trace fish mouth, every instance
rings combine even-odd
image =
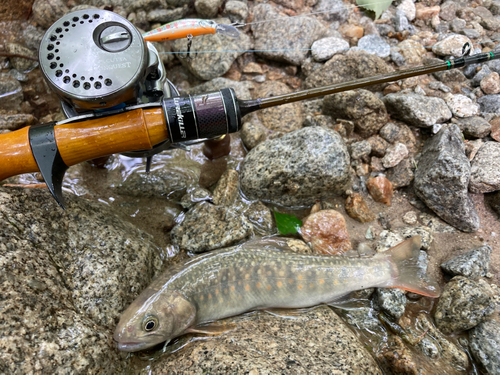
[[[147,348],[147,346],[145,343],[137,342],[121,342],[115,341],[118,350],[128,352],[134,352],[142,350]]]

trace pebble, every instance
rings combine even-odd
[[[249,10],[248,6],[245,2],[239,1],[228,1],[225,5],[222,15],[230,19],[232,23],[245,23],[247,19],[249,14]]]
[[[475,232],[479,227],[479,217],[473,203],[468,194],[468,188],[470,176],[470,163],[465,154],[465,147],[460,130],[457,125],[445,125],[441,130],[424,144],[424,148],[421,154],[415,176],[414,187],[417,196],[425,202],[427,206],[446,222],[465,232]]]
[[[455,1],[449,0],[441,4],[439,16],[440,16],[440,18],[446,21],[451,21],[456,20],[456,13],[459,6]]]
[[[414,2],[411,0],[402,0],[398,6],[397,5],[397,9],[403,11],[408,21],[412,21],[415,19],[416,15],[416,8]]]
[[[391,183],[394,189],[396,189],[410,185],[414,178],[415,162],[412,158],[408,158],[403,160],[399,163],[395,167],[387,169],[385,173],[387,178]]]
[[[454,276],[461,276],[473,278],[484,276],[489,272],[489,267],[492,249],[489,245],[484,245],[480,247],[463,254],[455,257],[441,264],[441,267],[445,272]]]
[[[199,16],[203,18],[212,18],[216,16],[218,12],[219,7],[222,5],[222,0],[195,0],[194,3],[194,7]]]
[[[490,136],[495,140],[498,142],[500,142],[500,117],[497,117],[490,121],[491,127],[491,132]]]
[[[185,209],[189,209],[197,203],[203,201],[212,201],[212,194],[207,190],[203,188],[199,187],[195,187],[188,190],[188,192],[182,197],[180,202],[181,206]]]
[[[359,142],[355,142],[350,145],[350,152],[351,158],[355,160],[357,159],[361,159],[366,160],[370,154],[371,152],[371,144],[366,140],[364,140]]]
[[[467,37],[463,35],[454,34],[445,38],[442,40],[437,42],[432,48],[432,52],[439,56],[453,56],[457,58],[462,57],[462,46],[466,43],[472,44],[471,40]]]
[[[500,323],[495,320],[487,320],[480,323],[469,332],[470,350],[473,356],[482,366],[488,374],[496,374],[500,373]]]
[[[321,210],[308,216],[305,220],[300,230],[300,234],[305,241],[310,244],[315,252],[324,254],[339,255],[344,253],[352,248],[347,229],[345,220],[341,213],[331,209],[326,210]]]
[[[186,213],[183,221],[174,227],[170,233],[173,244],[181,248],[195,253],[199,253],[224,247],[230,246],[250,236],[252,232],[252,225],[245,216],[229,208],[222,206],[216,206],[206,202],[198,203]]]
[[[500,94],[495,94],[497,95],[485,95],[481,97],[477,100],[477,102],[480,106],[480,110],[482,114],[491,114],[500,115]]]
[[[386,150],[386,154],[382,159],[382,163],[385,168],[390,168],[394,167],[400,163],[404,159],[408,156],[408,150],[404,144],[400,143],[396,143],[395,145],[391,146]]]
[[[402,32],[406,31],[410,29],[410,25],[408,20],[404,12],[403,11],[398,9],[394,18],[393,19],[393,23],[395,28],[397,32]]]
[[[426,55],[426,50],[422,44],[415,40],[408,39],[403,41],[397,45],[398,49],[397,49],[401,54],[404,58],[406,63],[411,66],[418,65],[422,65],[422,57]]]
[[[415,236],[421,236],[421,249],[425,250],[429,250],[434,239],[432,232],[428,227],[422,226],[418,226],[414,227],[399,228],[397,231],[405,240]]]
[[[418,220],[417,213],[414,211],[410,211],[406,213],[405,213],[402,219],[404,223],[408,224],[409,225],[413,225],[417,224]]]
[[[486,193],[500,190],[500,142],[491,141],[489,142],[485,142],[477,152],[471,163],[471,174],[469,186],[469,190],[474,193]]]
[[[380,202],[390,206],[393,193],[393,188],[391,183],[385,176],[379,176],[374,178],[369,179],[366,185],[371,195],[376,202]]]
[[[321,127],[308,127],[286,134],[281,138],[269,140],[256,146],[246,156],[241,169],[241,189],[248,199],[269,201],[286,206],[312,205],[317,200],[325,196],[339,195],[343,194],[350,179],[350,160],[347,148],[341,137],[337,132]],[[316,176],[312,180],[309,176]]]
[[[249,220],[253,227],[254,232],[259,235],[263,236],[272,235],[275,231],[275,225],[272,211],[263,203],[259,201],[252,203],[245,212],[244,214],[248,220]]]
[[[359,39],[357,47],[365,51],[370,54],[374,54],[382,58],[388,57],[390,55],[391,51],[390,45],[381,37],[377,35],[367,35]]]
[[[371,154],[379,158],[384,156],[386,152],[386,150],[390,145],[387,141],[378,135],[376,135],[367,139],[367,141],[370,145],[371,149]]]
[[[492,72],[489,74],[481,80],[480,85],[480,86],[484,93],[488,95],[491,94],[496,94],[500,93],[500,75],[496,72]]]
[[[404,291],[400,289],[384,288],[376,288],[376,296],[379,307],[383,311],[395,319],[399,319],[403,316],[407,302],[407,299]]]
[[[242,129],[240,131],[240,135],[243,142],[246,148],[250,150],[254,148],[259,144],[267,139],[267,135],[268,131],[263,125],[261,125],[260,121],[248,121],[243,123]]]
[[[477,281],[461,276],[456,276],[450,282],[446,284],[436,307],[434,318],[436,325],[442,333],[449,334],[466,330],[473,328],[484,320],[495,311],[495,305],[491,293],[491,289],[488,284],[481,280]]]
[[[362,223],[370,222],[375,220],[375,216],[371,210],[368,207],[362,195],[358,193],[353,193],[347,197],[345,204],[345,209],[349,216],[354,219]]]
[[[216,205],[227,206],[231,206],[235,201],[239,191],[239,175],[237,171],[233,169],[227,169],[222,175],[216,185],[213,194],[213,203]]]
[[[30,114],[13,114],[11,115],[0,115],[0,130],[7,130],[11,131],[16,130],[28,125],[32,125],[36,122],[36,118]]]
[[[473,141],[468,141],[465,145],[465,150],[466,154],[471,162],[483,144],[483,141],[480,139],[478,139]]]
[[[453,95],[449,93],[445,95],[445,100],[452,113],[457,117],[461,118],[474,116],[474,115],[478,114],[479,110],[479,106],[466,96],[461,94]]]
[[[349,49],[349,43],[345,40],[340,38],[334,37],[329,37],[327,38],[319,39],[312,44],[311,49],[311,53],[314,60],[319,62],[323,62],[328,60],[338,53],[342,53]]]
[[[466,138],[483,138],[489,135],[491,131],[491,125],[484,118],[476,116],[471,117],[463,118],[454,119],[453,117],[452,122],[458,125],[460,129],[463,133]]]
[[[430,97],[412,93],[406,94],[395,93],[385,96],[383,100],[388,112],[395,117],[413,126],[425,128],[432,127],[434,124],[447,122],[452,116],[450,109],[443,99],[435,97]]]

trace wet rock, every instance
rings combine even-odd
[[[424,128],[431,127],[437,123],[443,123],[449,120],[452,116],[451,112],[444,100],[436,97],[430,97],[412,93],[406,94],[395,93],[385,96],[383,100],[389,113],[394,116],[411,125]]]
[[[393,193],[393,188],[391,183],[386,177],[382,176],[377,176],[379,177],[372,178],[368,181],[366,185],[371,195],[375,201],[383,203],[390,206]]]
[[[472,250],[466,253],[453,258],[441,264],[441,268],[446,272],[454,276],[463,276],[473,278],[484,276],[489,272],[490,257],[492,250],[490,246],[486,245]]]
[[[404,314],[407,301],[407,299],[404,291],[399,289],[377,288],[376,292],[376,296],[378,304],[381,310],[396,319],[398,319]]]
[[[239,1],[228,1],[225,5],[224,10],[222,14],[223,16],[229,18],[233,22],[243,23],[247,20],[249,12],[248,6],[245,2]]]
[[[358,48],[362,49],[366,52],[370,54],[374,54],[382,58],[388,57],[390,54],[390,45],[386,43],[386,41],[381,37],[377,35],[366,35],[361,38],[358,42]]]
[[[467,36],[454,34],[445,38],[442,40],[437,42],[432,48],[432,52],[439,56],[453,56],[457,58],[461,57],[463,53],[462,52],[462,46],[466,43],[472,44],[471,40]]]
[[[375,216],[371,210],[368,207],[365,201],[362,196],[358,193],[353,193],[346,199],[345,208],[349,216],[358,221],[362,223],[370,222],[375,220]]]
[[[210,80],[219,77],[227,72],[237,57],[250,48],[251,44],[250,39],[245,33],[240,33],[239,38],[233,38],[221,34],[209,35],[203,35],[192,39],[191,51],[231,51],[233,52],[215,53],[199,53],[196,58],[190,59],[185,58],[186,56],[188,45],[184,39],[175,40],[173,44],[173,48],[183,65],[198,78],[204,80]],[[217,20],[222,23],[230,23],[228,19]]]
[[[416,375],[420,373],[418,369],[417,361],[413,353],[407,347],[402,340],[402,339],[396,336],[392,336],[389,340],[389,344],[386,349],[377,354],[377,358],[387,364],[392,372],[398,374],[407,374]]]
[[[328,60],[338,53],[342,53],[349,49],[349,43],[345,40],[341,38],[333,37],[328,37],[316,41],[312,44],[311,49],[311,53],[314,60],[319,62],[323,62]]]
[[[233,204],[238,194],[239,188],[239,175],[237,171],[233,169],[228,169],[222,175],[217,183],[213,193],[213,203],[216,205],[229,206]]]
[[[396,143],[394,146],[390,146],[386,151],[385,155],[382,159],[382,163],[385,168],[390,168],[394,167],[400,163],[404,159],[408,156],[408,150],[404,144],[400,143]]]
[[[147,13],[147,21],[151,23],[161,23],[163,24],[175,21],[184,18],[188,14],[189,10],[188,6],[184,5],[183,7],[172,9],[153,9]]]
[[[118,194],[123,195],[137,197],[159,197],[180,200],[185,193],[187,188],[195,182],[195,176],[172,168],[163,168],[159,169],[154,169],[147,173],[142,169],[137,170],[133,172],[120,184],[116,188]]]
[[[458,125],[460,129],[463,133],[466,138],[483,138],[490,134],[491,129],[491,125],[484,118],[475,116],[461,119],[452,119],[452,122]]]
[[[218,77],[210,81],[196,86],[183,91],[186,93],[192,95],[221,90],[221,89],[229,87],[233,88],[238,99],[247,100],[253,99],[249,90],[253,88],[253,84],[249,81],[242,82],[238,82],[233,80],[221,77]]]
[[[22,34],[26,47],[33,51],[38,51],[39,47],[40,44],[44,34],[45,34],[45,30],[39,27],[38,28],[33,25],[30,24],[29,23],[23,31]]]
[[[0,346],[3,352],[2,371],[10,373],[22,372],[71,373],[123,372],[116,350],[111,347],[113,329],[121,312],[148,284],[161,265],[159,250],[153,243],[151,237],[113,214],[106,205],[85,200],[66,193],[66,211],[60,210],[48,191],[40,189],[0,189],[0,204],[2,215],[0,219],[0,261],[3,265],[2,290],[3,308]]]
[[[495,306],[489,286],[483,280],[477,281],[460,276],[456,276],[446,285],[438,302],[434,316],[437,327],[445,334],[471,329],[483,321],[494,312]]]
[[[69,10],[65,4],[62,0],[35,0],[32,6],[32,12],[33,20],[41,26],[46,29],[50,27],[53,23],[66,14]]]
[[[383,59],[375,55],[371,55],[363,51],[358,51],[352,50],[345,54],[335,55],[322,66],[314,70],[307,77],[304,83],[306,88],[314,88],[357,79],[362,78],[371,77],[376,75],[390,72],[392,70]],[[368,88],[373,91],[380,90],[386,85],[375,85]]]
[[[212,18],[216,16],[218,12],[219,7],[222,5],[222,0],[195,0],[194,5],[196,12],[203,18]]]
[[[198,253],[224,247],[230,246],[248,237],[252,231],[252,226],[246,217],[228,208],[221,206],[215,206],[206,202],[200,202],[187,212],[183,221],[172,229],[171,234],[172,243],[178,246],[182,249]]]
[[[375,134],[387,123],[387,113],[383,102],[375,95],[369,91],[360,89],[355,91],[348,91],[326,96],[323,102],[323,114],[329,115],[334,118],[338,118],[350,120],[354,122],[356,132],[366,138]]]
[[[500,142],[490,141],[492,142],[485,142],[478,151],[471,163],[471,174],[469,186],[469,190],[474,193],[486,193],[500,190]]]
[[[334,131],[319,127],[307,127],[285,135],[281,138],[270,140],[260,144],[249,152],[244,161],[241,171],[241,190],[250,199],[269,201],[288,206],[308,205],[325,196],[338,195],[342,194],[350,180],[349,172],[350,164],[347,148],[339,134]]]
[[[196,203],[204,201],[212,201],[212,194],[207,190],[203,188],[199,187],[195,187],[189,190],[181,199],[180,203],[183,208],[188,209],[195,205]]]
[[[470,176],[470,164],[465,154],[465,148],[459,128],[455,125],[446,125],[436,135],[425,143],[415,175],[414,185],[416,194],[430,208],[445,221],[463,231],[470,232],[476,231],[479,227],[479,218],[474,205],[468,194],[468,188]]]
[[[38,61],[25,58],[17,57],[13,57],[9,59],[15,69],[21,72],[28,72],[34,69],[38,65]],[[35,53],[29,49],[19,44],[15,43],[7,43],[7,49],[8,53],[27,56],[33,58],[38,59]]]
[[[326,30],[318,20],[308,17],[287,18],[285,22],[283,16],[276,12],[275,8],[268,4],[259,4],[254,7],[254,16],[253,23],[251,27],[255,40],[255,50],[262,51],[257,53],[268,59],[276,61],[284,62],[299,66],[303,63],[310,48],[314,41],[319,40]],[[275,22],[261,22],[263,21],[276,19],[281,17],[281,21],[286,23],[286,32],[276,32],[277,27]]]
[[[492,113],[498,115],[500,115],[500,95],[499,94],[495,95],[485,95],[476,100],[480,106],[480,111],[487,114]]]
[[[362,141],[353,143],[352,143],[350,147],[350,152],[351,158],[355,160],[358,159],[365,159],[370,155],[371,151],[371,146],[369,142],[365,140]]]
[[[243,123],[242,130],[241,128],[240,135],[242,140],[247,149],[250,150],[254,148],[259,144],[267,139],[267,134],[268,130],[257,121],[248,121]]]
[[[7,130],[11,131],[16,130],[28,125],[33,125],[37,120],[33,115],[29,114],[14,114],[12,115],[0,115],[0,130]]]
[[[496,72],[492,72],[482,79],[480,83],[480,86],[484,93],[488,95],[491,94],[498,94],[500,91],[500,75]]]
[[[303,120],[302,109],[301,103],[291,103],[280,106],[261,109],[257,114],[263,125],[267,128],[271,130],[286,132],[287,133],[301,128]],[[276,81],[267,81],[262,84],[256,92],[256,96],[260,98],[270,97],[290,93],[293,91],[284,83]]]
[[[11,110],[19,110],[24,97],[22,87],[20,83],[14,78],[6,74],[0,74],[0,98],[3,100],[0,100],[0,109]]]
[[[245,212],[245,215],[252,225],[255,232],[263,236],[269,235],[275,232],[275,226],[272,212],[263,202],[257,201],[258,202],[253,202]]]
[[[479,106],[475,103],[469,98],[464,95],[458,94],[457,95],[447,94],[445,98],[446,103],[450,109],[454,116],[461,118],[466,117],[470,117],[476,115],[479,111]]]
[[[144,374],[161,374],[171,371],[173,367],[180,372],[202,372],[223,373],[227,372],[272,373],[301,372],[306,368],[308,372],[321,372],[358,373],[382,374],[376,363],[348,326],[329,307],[320,307],[297,315],[293,319],[263,312],[254,313],[245,317],[236,317],[225,320],[225,322],[236,323],[236,329],[223,335],[213,337],[208,340],[194,340],[184,348],[166,356],[162,356],[159,361],[153,361]],[[317,362],[317,355],[324,359]]]
[[[388,250],[395,246],[404,241],[404,239],[402,235],[398,233],[385,230],[380,233],[379,239],[375,248],[376,252],[380,253]]]
[[[487,320],[481,323],[480,323],[469,332],[470,348],[472,354],[475,358],[489,374],[498,374],[500,370],[500,324],[494,320]]]
[[[397,189],[402,187],[409,186],[414,177],[414,171],[415,167],[410,159],[403,159],[399,164],[392,168],[390,168],[385,172],[387,179],[392,183],[393,189]]]
[[[304,222],[300,230],[300,234],[305,241],[310,244],[315,252],[325,254],[339,255],[344,253],[352,248],[344,217],[337,211],[329,209],[330,210],[322,210],[308,216]]]

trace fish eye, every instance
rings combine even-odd
[[[156,317],[152,316],[148,316],[144,321],[143,326],[144,331],[149,332],[150,332],[156,329],[158,325],[158,321]]]

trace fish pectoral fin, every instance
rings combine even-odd
[[[231,323],[222,324],[210,324],[201,326],[193,327],[186,329],[185,333],[189,333],[202,334],[214,336],[219,336],[234,330],[237,328],[237,324]]]

